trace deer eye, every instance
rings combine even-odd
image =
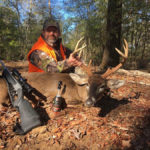
[[[102,93],[105,89],[105,84],[101,84],[97,89],[97,93]]]
[[[104,88],[99,88],[98,92],[99,90],[99,94],[100,93],[104,91]]]

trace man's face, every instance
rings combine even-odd
[[[55,42],[57,41],[60,35],[60,33],[58,29],[54,26],[49,26],[47,29],[42,32],[44,38],[48,45],[52,46],[53,47]]]

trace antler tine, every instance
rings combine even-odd
[[[88,75],[88,76],[92,76],[93,74],[91,64],[92,64],[92,60],[90,60],[88,64],[88,66],[87,66],[84,64],[83,63],[81,67],[85,70]]]
[[[125,54],[122,53],[119,49],[115,48],[115,49],[123,58],[127,58],[128,56],[128,44],[126,40],[124,39],[125,46],[124,44],[123,47]]]
[[[85,64],[82,64],[80,67],[86,72],[89,77],[93,75],[92,71],[90,66],[86,66]]]
[[[75,47],[74,51],[76,51],[78,47],[80,42],[85,38],[83,37],[81,37],[77,43]]]
[[[86,46],[85,42],[82,46],[83,47],[78,48],[79,44],[84,38],[83,36],[81,39],[80,37],[80,39],[77,43],[73,52],[73,54],[75,54],[82,50],[82,49],[86,47]]]
[[[76,53],[80,51],[86,47],[86,44],[84,42],[83,46],[75,50],[73,53]]]
[[[88,65],[89,66],[91,66],[92,62],[91,58]]]
[[[128,56],[128,44],[126,40],[124,38],[124,41],[125,45],[123,45],[124,51],[124,55],[119,49],[115,48],[115,50],[123,57],[123,61],[116,66],[117,67],[112,68],[108,68],[106,72],[105,73],[100,76],[104,78],[105,78],[109,76],[111,74],[115,72],[121,67],[122,67],[124,63]]]
[[[126,40],[124,38],[124,41],[125,45],[123,45],[125,52],[126,57],[128,57],[128,44]]]
[[[81,58],[81,55],[83,51],[83,49],[79,52],[79,56],[78,54],[79,58]]]
[[[75,54],[79,52],[79,57],[81,57],[81,54],[84,48],[87,46],[86,43],[83,43],[81,47],[79,49],[78,47],[80,43],[84,38],[83,36],[82,39],[81,37],[79,41],[78,41],[72,54],[74,55]],[[92,72],[90,67],[85,65],[84,62],[80,67],[86,72],[88,76],[92,76],[93,73]]]
[[[82,47],[78,49],[79,53],[79,58],[80,58],[83,51],[83,50],[87,45],[84,43]]]

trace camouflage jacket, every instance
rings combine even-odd
[[[38,49],[32,52],[29,58],[29,60],[32,64],[41,69],[45,71],[46,72],[74,72],[74,67],[70,67],[67,63],[65,59],[64,61],[60,53],[60,44],[61,40],[58,40],[57,42],[54,50],[57,58],[57,62],[51,57],[44,52],[40,50],[38,50]],[[65,48],[66,50],[65,54],[67,59],[72,52],[70,49],[66,48]]]

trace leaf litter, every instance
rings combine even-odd
[[[59,150],[94,150],[105,149],[111,150],[122,149],[120,150],[129,149],[141,149],[148,150],[150,147],[150,83],[150,76],[135,75],[131,74],[126,74],[118,72],[110,77],[112,79],[122,79],[126,81],[126,84],[122,87],[118,89],[111,91],[111,97],[105,97],[101,99],[99,104],[95,107],[87,108],[82,105],[69,105],[63,110],[59,114],[54,114],[51,109],[52,105],[48,102],[44,102],[43,108],[49,116],[45,115],[42,111],[40,114],[44,123],[43,125],[34,129],[25,135],[21,136],[16,135],[13,131],[13,127],[17,119],[19,119],[19,113],[15,109],[10,106],[3,107],[0,111],[0,149],[8,149],[12,150],[16,149],[21,150],[31,149],[35,150],[39,149],[42,150],[47,149],[54,150],[58,149]]]

